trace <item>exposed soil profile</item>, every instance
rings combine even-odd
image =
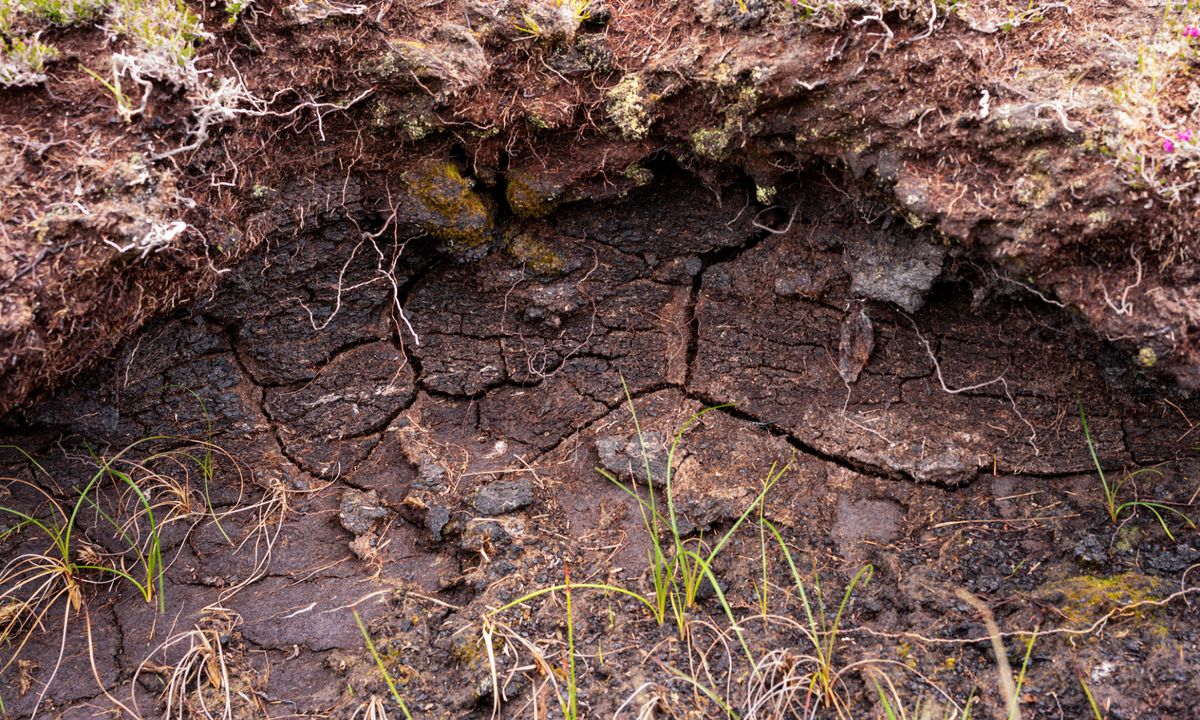
[[[1085,686],[1108,717],[1197,717],[1196,618],[1188,575],[1200,557],[1200,537],[1182,520],[1197,489],[1191,401],[1143,373],[1066,311],[931,235],[888,221],[819,172],[794,176],[771,209],[756,202],[751,182],[731,183],[716,195],[662,157],[653,167],[657,180],[619,200],[574,205],[540,220],[521,249],[464,263],[435,252],[427,240],[394,238],[375,219],[334,211],[313,230],[286,231],[228,273],[211,295],[147,326],[100,368],[7,421],[4,437],[41,463],[5,450],[6,506],[50,519],[48,493],[67,509],[103,460],[141,440],[109,465],[139,482],[156,519],[166,575],[148,603],[131,581],[86,571],[80,610],[69,610],[61,659],[65,597],[50,609],[5,674],[3,698],[10,716],[89,717],[116,709],[149,717],[363,717],[368,711],[401,715],[353,614],[355,610],[412,717],[559,717],[575,679],[579,717],[884,717],[884,701],[911,714],[917,702],[952,714],[972,699],[971,717],[1004,717],[1007,702],[984,617],[955,591],[966,589],[991,606],[1013,674],[1025,667],[1019,703],[1025,717],[1089,717]],[[646,555],[653,547],[637,502],[600,471],[626,484],[651,474],[666,524],[667,466],[675,525],[690,547],[720,548],[705,579],[678,626],[669,603],[661,625],[650,608],[601,584],[655,597]],[[103,474],[78,520],[76,556],[141,572],[151,517],[116,473]],[[831,624],[855,576],[837,635],[817,633],[834,651],[818,663],[797,583],[771,526],[786,544],[819,623]],[[1176,510],[1128,507],[1110,521],[1088,438],[1120,500],[1156,500]],[[28,525],[4,536],[6,557],[46,552],[46,537]],[[566,580],[574,584],[569,612],[563,588],[496,610]]]
[[[0,512],[0,715],[6,718],[716,718],[765,719],[1200,718],[1198,455],[1200,291],[1194,209],[1200,197],[1200,6],[1193,2],[834,0],[822,3],[763,0],[425,0],[179,3],[150,0],[0,0]]]

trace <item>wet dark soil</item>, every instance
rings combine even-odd
[[[1015,673],[1036,630],[1019,701],[1025,717],[1089,718],[1088,687],[1106,718],[1200,718],[1194,577],[1200,538],[1175,512],[1128,508],[1112,523],[1079,416],[1084,407],[1100,465],[1125,500],[1153,500],[1190,514],[1198,487],[1192,400],[1134,365],[1075,316],[966,251],[849,195],[822,173],[795,175],[768,207],[747,180],[708,188],[664,158],[653,183],[616,200],[572,204],[529,226],[524,247],[464,263],[437,250],[431,238],[395,236],[379,216],[331,210],[315,229],[281,232],[226,274],[211,295],[149,325],[98,369],[4,422],[3,437],[45,465],[45,475],[11,449],[3,455],[4,476],[33,482],[69,503],[98,460],[139,439],[163,436],[129,452],[219,446],[210,483],[185,461],[158,471],[176,479],[190,466],[192,508],[163,529],[163,591],[149,604],[126,582],[84,586],[78,611],[61,598],[0,680],[8,715],[87,718],[123,704],[145,716],[363,717],[373,696],[400,717],[353,615],[359,612],[383,663],[415,717],[559,717],[569,681],[567,631],[573,640],[580,717],[726,717],[715,696],[741,717],[883,717],[878,687],[915,718],[917,700],[949,709],[977,698],[971,717],[1003,717],[1006,707],[988,629],[980,613],[955,592],[965,588],[991,607]],[[754,509],[714,560],[714,575],[758,669],[753,671],[716,593],[706,581],[682,631],[624,595],[582,588],[542,595],[496,615],[489,611],[566,579],[649,592],[648,537],[637,502],[595,468],[629,482],[650,466],[662,502],[670,439],[693,419],[674,456],[671,492],[682,535],[713,547],[758,496],[773,467],[784,472],[765,497],[760,515],[780,529],[815,605],[819,587],[831,623],[848,583],[867,564],[874,576],[853,588],[835,644],[833,694],[814,688],[806,616],[785,557]],[[50,506],[32,487],[9,479],[3,505],[45,516]],[[173,685],[188,648],[220,648],[221,673],[196,669]],[[44,538],[28,525],[2,536],[5,557],[44,550]],[[83,511],[77,525],[90,544],[121,552],[98,512]],[[105,477],[96,496],[100,507],[131,508],[118,480]],[[167,517],[167,491],[151,488],[148,498]]]

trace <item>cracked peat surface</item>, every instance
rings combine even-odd
[[[1109,718],[1200,718],[1197,625],[1188,573],[1200,560],[1200,536],[1181,518],[1198,487],[1193,402],[1133,365],[1075,318],[973,256],[855,204],[820,177],[802,182],[775,208],[762,208],[739,183],[716,195],[678,172],[610,204],[577,203],[519,229],[537,261],[501,250],[467,264],[436,254],[427,240],[396,238],[376,221],[331,213],[317,229],[282,235],[226,276],[210,297],[146,328],[109,361],[52,398],[3,420],[3,436],[43,465],[5,449],[3,505],[40,518],[53,513],[44,491],[69,507],[102,458],[137,440],[154,437],[123,456],[168,478],[190,478],[186,513],[158,486],[144,490],[158,512],[165,573],[149,604],[131,583],[85,572],[77,609],[63,595],[28,633],[8,639],[0,688],[8,717],[59,717],[332,717],[401,716],[353,615],[357,611],[414,718],[559,717],[575,676],[580,717],[728,717],[721,703],[741,717],[883,717],[880,692],[911,710],[918,701],[952,710],[974,697],[973,717],[1003,717],[1006,705],[986,622],[956,591],[965,588],[992,607],[1014,672],[1029,658],[1019,701],[1025,717],[1090,718],[1085,686]],[[493,615],[490,610],[565,580],[650,592],[647,532],[637,502],[595,468],[627,481],[650,467],[661,506],[668,444],[691,418],[673,459],[672,501],[681,535],[711,548],[752,507],[712,565],[746,648],[707,581],[680,632],[669,607],[664,625],[627,594],[575,588],[569,628],[576,670],[567,661],[568,616],[563,592],[547,593]],[[78,518],[76,557],[137,570],[146,516],[129,515],[124,545],[95,508],[137,508],[117,477],[103,476]],[[813,605],[822,594],[830,622],[852,577],[869,563],[874,576],[854,588],[834,644],[832,690],[811,682],[814,651],[791,569],[754,503],[772,469],[784,470],[760,509],[787,542]],[[1085,407],[1099,463],[1125,499],[1174,503],[1160,513],[1131,506],[1111,521],[1079,416]],[[46,551],[45,535],[6,516],[5,557]],[[20,610],[11,571],[0,615]],[[149,457],[152,447],[176,452],[174,464]]]

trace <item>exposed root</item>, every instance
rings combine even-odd
[[[994,385],[1000,385],[1014,413],[1030,431],[1027,442],[1033,450],[1035,455],[1039,455],[1040,451],[1036,443],[1037,435],[1037,430],[1020,411],[1011,393],[1006,379],[1002,374],[990,380],[957,388],[951,388],[946,382],[940,364],[929,341],[924,337],[915,321],[909,317],[911,323],[918,338],[924,347],[933,367],[941,389],[948,394],[959,394],[979,390]]]
[[[229,661],[224,648],[224,641],[242,621],[238,614],[217,604],[203,610],[199,621],[193,629],[173,635],[153,650],[148,658],[140,664],[134,674],[132,685],[136,689],[139,676],[144,670],[167,677],[162,695],[164,704],[163,720],[192,718],[199,715],[209,719],[230,720],[234,717],[235,699]],[[151,658],[169,655],[175,649],[181,647],[184,651],[178,659],[167,665],[156,664]]]
[[[1135,306],[1128,300],[1129,293],[1141,284],[1143,277],[1143,269],[1141,261],[1137,256],[1133,247],[1130,247],[1130,255],[1136,265],[1136,276],[1132,284],[1127,284],[1121,292],[1119,303],[1115,303],[1109,293],[1107,286],[1101,283],[1101,287],[1106,306],[1112,310],[1119,316],[1132,315]]]

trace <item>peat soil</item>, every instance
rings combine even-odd
[[[21,19],[21,32],[57,47],[43,86],[0,89],[0,283],[0,412],[33,402],[122,348],[147,321],[210,292],[225,272],[279,237],[280,224],[311,228],[337,204],[391,217],[410,234],[427,233],[458,254],[474,256],[503,243],[515,220],[541,217],[559,204],[614,197],[649,180],[645,159],[665,151],[711,186],[723,185],[725,172],[749,177],[768,204],[797,171],[823,165],[853,179],[846,186],[876,196],[908,224],[933,229],[1084,316],[1098,334],[1194,391],[1200,382],[1200,274],[1196,273],[1199,145],[1188,139],[1200,124],[1200,41],[1190,33],[1200,22],[1200,9],[1191,2],[842,0],[808,4],[762,0],[442,0],[388,0],[365,4],[302,0],[239,2],[236,22],[222,3],[191,3],[207,30],[193,49],[197,81],[188,89],[161,82],[145,87],[145,110],[123,120],[112,94],[94,75],[124,77],[133,40],[88,21],[73,27],[39,27],[35,18]]]
[[[165,578],[149,604],[130,583],[85,573],[77,609],[60,597],[0,678],[8,718],[84,716],[269,717],[399,717],[379,660],[416,718],[558,717],[574,676],[581,718],[726,717],[721,702],[743,717],[884,717],[878,686],[912,718],[918,701],[950,711],[974,698],[972,717],[1003,717],[1006,706],[987,623],[957,591],[971,592],[990,606],[1015,674],[1029,656],[1019,700],[1025,718],[1090,718],[1086,687],[1107,718],[1200,718],[1195,566],[1200,562],[1200,535],[1172,511],[1128,507],[1113,522],[1079,417],[1084,407],[1099,463],[1124,500],[1159,501],[1187,514],[1199,484],[1193,401],[1090,332],[1081,318],[1012,277],[846,193],[819,172],[792,179],[768,208],[756,202],[750,181],[712,191],[663,160],[653,183],[608,203],[577,202],[527,227],[525,241],[466,264],[436,251],[430,239],[394,237],[388,226],[335,210],[294,233],[284,228],[225,276],[212,295],[147,325],[106,363],[40,403],[2,420],[0,436],[42,463],[44,475],[15,450],[3,450],[4,505],[44,518],[52,509],[27,480],[69,503],[103,457],[147,437],[126,459],[203,440],[217,447],[208,483],[188,461],[157,469],[160,477],[190,478],[186,513],[162,486],[144,488],[162,523]],[[630,596],[586,588],[544,594],[493,615],[504,604],[566,580],[651,592],[646,559],[651,543],[637,502],[595,468],[629,482],[649,465],[660,505],[671,437],[704,410],[681,438],[670,492],[682,535],[712,547],[752,507],[712,565],[747,648],[707,582],[681,631],[669,610],[662,626]],[[754,504],[772,468],[786,468],[760,509],[788,543],[811,602],[831,622],[854,575],[869,564],[874,574],[853,587],[834,645],[832,693],[810,684],[814,652],[791,570]],[[77,518],[81,551],[140,568],[90,505]],[[9,516],[0,547],[6,559],[45,550],[45,537]],[[95,507],[131,507],[116,478],[102,476]],[[378,654],[369,652],[353,612],[359,613]]]

